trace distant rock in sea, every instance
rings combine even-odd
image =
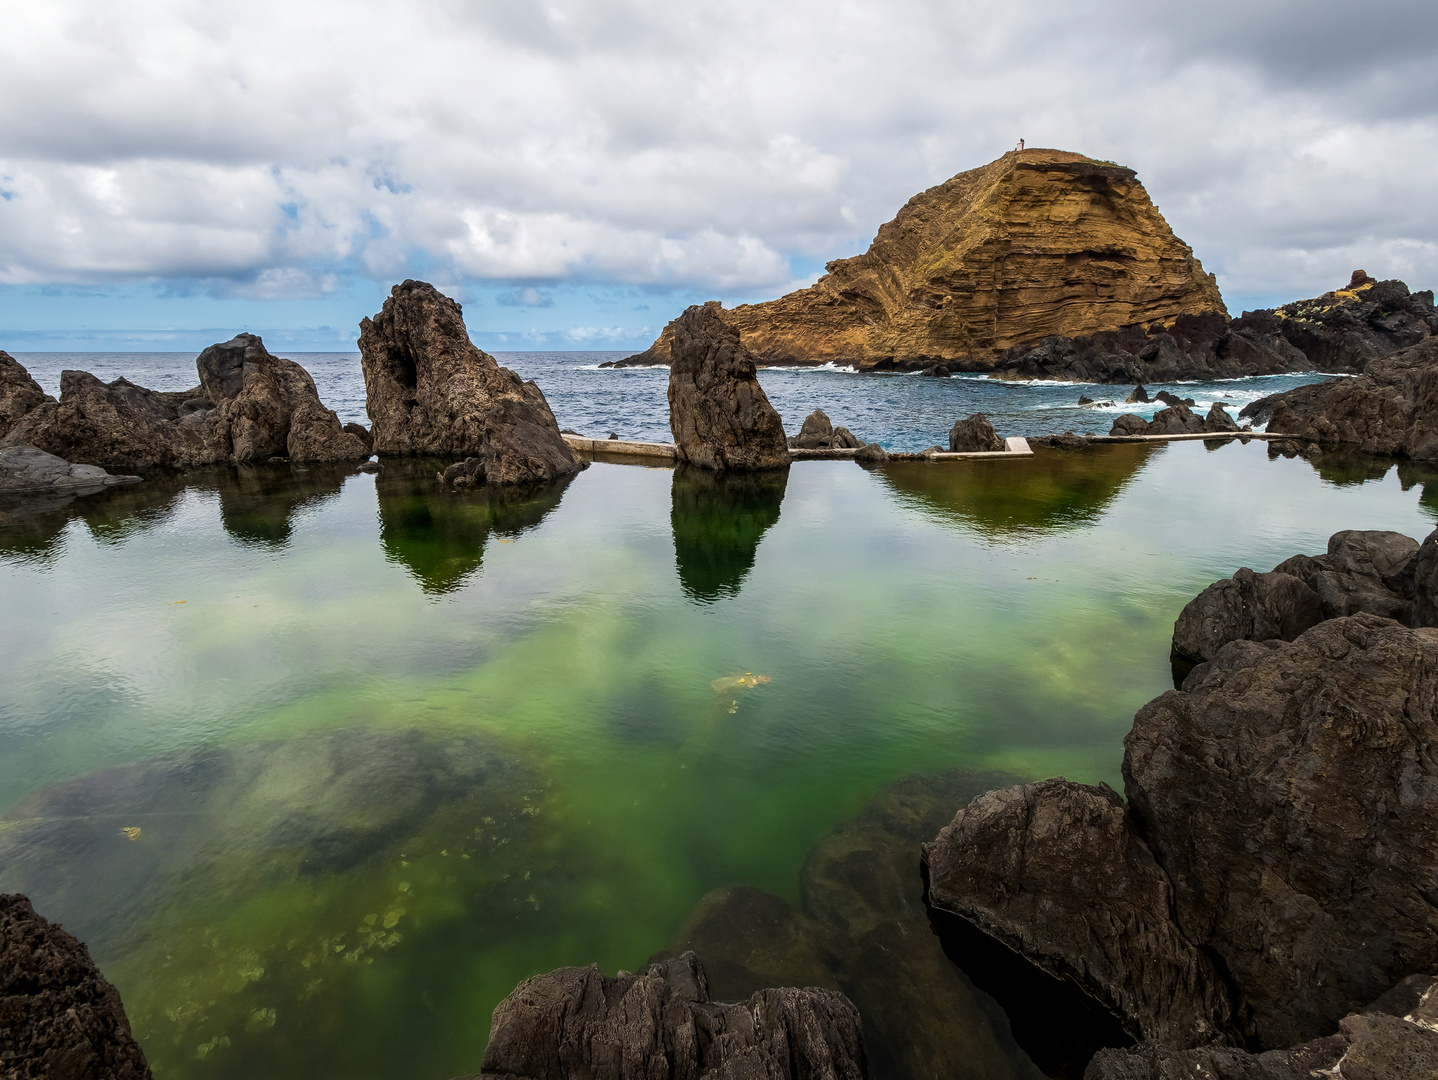
[[[831,262],[816,284],[772,301],[719,312],[761,364],[812,365],[833,362],[864,370],[945,368],[949,371],[989,370],[1003,350],[1057,335],[1074,336],[1207,314],[1226,322],[1227,313],[1213,276],[1205,273],[1189,247],[1176,237],[1131,169],[1060,150],[1032,149],[1008,154],[915,196],[879,232],[866,254]],[[620,364],[668,364],[674,351],[668,328],[650,349]]]

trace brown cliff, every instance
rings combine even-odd
[[[722,314],[761,363],[799,365],[833,362],[865,369],[910,368],[941,362],[956,369],[987,370],[1003,350],[1054,335],[1072,336],[1172,320],[1181,314],[1227,313],[1214,280],[1172,232],[1131,169],[1058,150],[1032,149],[1008,154],[915,196],[879,232],[866,254],[831,262],[817,284],[765,303],[739,306]],[[673,333],[669,327],[648,351],[621,363],[669,363]]]

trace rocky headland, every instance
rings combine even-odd
[[[1007,350],[993,365],[996,377],[1023,379],[1055,379],[1113,384],[1232,378],[1317,370],[1332,373],[1359,373],[1381,358],[1421,342],[1438,332],[1438,315],[1431,290],[1412,293],[1402,280],[1375,281],[1364,270],[1355,270],[1348,285],[1314,299],[1297,301],[1272,309],[1246,312],[1231,321],[1219,312],[1180,316],[1170,322],[1130,326],[1078,336],[1055,336]]]
[[[1292,436],[1296,441],[1352,447],[1364,453],[1427,461],[1438,460],[1438,341],[1429,339],[1371,363],[1362,375],[1300,387],[1254,401],[1239,414],[1256,422],[1267,422],[1269,430]]]
[[[366,388],[366,407],[373,426],[373,449],[379,455],[429,455],[473,459],[457,474],[471,483],[507,484],[549,481],[580,470],[582,464],[565,442],[542,392],[533,381],[524,381],[471,343],[459,304],[425,282],[407,280],[393,287],[379,314],[360,323],[359,347]]]
[[[1060,150],[1032,149],[1010,153],[915,196],[879,232],[865,254],[830,262],[816,284],[775,300],[719,312],[761,364],[814,365],[832,362],[864,370],[923,369],[941,365],[951,371],[990,370],[1005,350],[1056,335],[1075,336],[1214,313],[1226,323],[1226,310],[1215,282],[1168,226],[1131,169]],[[674,356],[674,329],[667,327],[650,349],[620,364],[668,364]]]

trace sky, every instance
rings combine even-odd
[[[358,325],[403,278],[428,279],[461,302],[472,337],[485,349],[641,349],[690,302],[764,300],[813,282],[827,260],[859,253],[911,195],[1026,142],[1128,164],[1237,311],[1319,294],[1346,283],[1353,268],[1433,289],[1438,279],[1438,26],[1429,1],[1208,0],[1203,4],[1143,0],[882,0],[551,0],[247,0],[242,5],[182,0],[48,0],[8,7],[0,55],[0,347],[9,350],[194,350],[247,329],[289,350],[353,350]]]

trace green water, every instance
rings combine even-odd
[[[785,476],[732,479],[600,463],[561,486],[530,492],[448,494],[433,483],[433,464],[391,465],[377,477],[283,467],[156,480],[45,512],[0,513],[0,891],[27,891],[40,911],[80,936],[120,991],[152,1063],[163,1077],[443,1077],[477,1071],[493,1006],[525,976],[568,963],[632,969],[669,944],[704,895],[726,885],[752,885],[797,903],[799,870],[811,848],[899,777],[959,768],[1120,784],[1121,742],[1139,705],[1171,685],[1166,650],[1174,616],[1199,588],[1244,564],[1264,570],[1296,551],[1318,552],[1338,528],[1388,528],[1423,537],[1437,516],[1422,473],[1361,460],[1269,460],[1263,445],[1113,446],[1016,462],[898,463],[871,473],[846,462],[799,463]]]

